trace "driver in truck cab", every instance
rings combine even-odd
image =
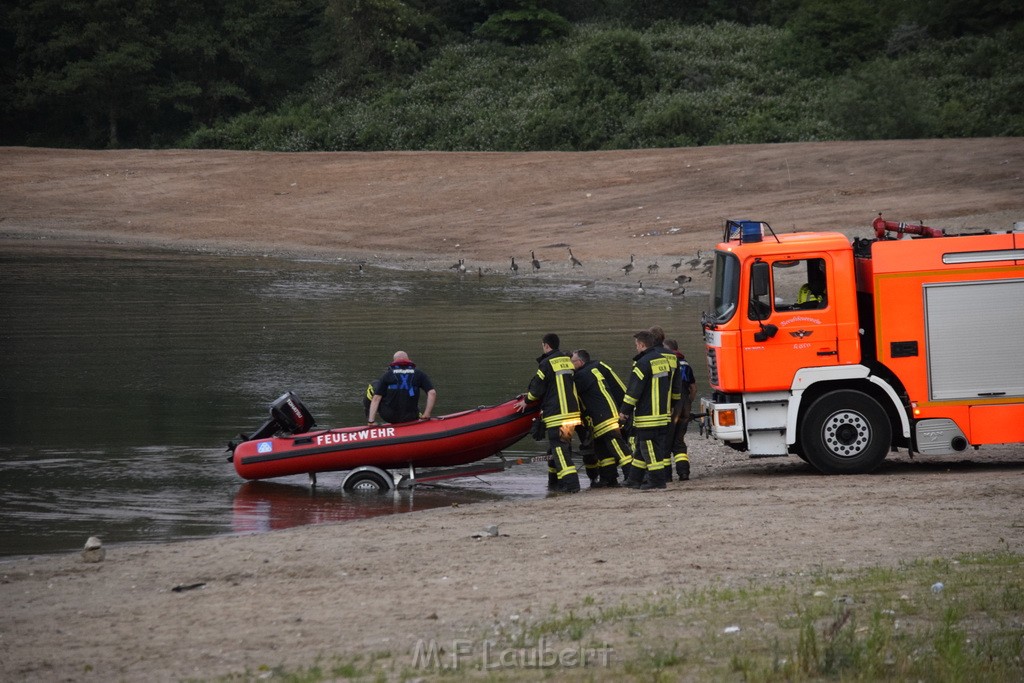
[[[808,282],[801,286],[798,292],[796,304],[802,308],[823,308],[825,305],[825,282],[824,263],[819,259],[815,259],[809,264],[808,271]]]

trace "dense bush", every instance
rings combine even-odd
[[[196,0],[18,0],[14,9],[1,9],[0,54],[8,58],[0,69],[0,144],[183,146],[271,150],[575,150],[840,139],[1024,134],[1024,5],[997,0],[704,0],[697,2],[597,0],[268,0],[253,14],[247,0],[229,0],[209,8]]]

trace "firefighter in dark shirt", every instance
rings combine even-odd
[[[593,434],[596,476],[592,478],[592,487],[613,487],[618,485],[618,466],[622,465],[626,473],[633,458],[621,432],[618,417],[618,407],[622,402],[626,387],[612,368],[604,362],[592,360],[588,352],[582,349],[572,353],[571,359],[575,368],[574,381],[580,401],[585,423]]]
[[[429,418],[436,402],[436,391],[429,377],[426,373],[416,367],[404,351],[397,351],[387,369],[377,382],[376,392],[371,401],[367,418],[369,423],[374,423],[379,411],[380,418],[389,423],[409,422]],[[422,415],[418,412],[420,394],[426,392],[426,405]]]
[[[563,492],[576,492],[580,490],[578,472],[572,461],[572,437],[575,429],[581,422],[580,410],[573,380],[574,369],[569,355],[559,350],[560,341],[557,334],[549,333],[543,336],[541,344],[543,353],[537,360],[538,368],[530,382],[526,396],[517,403],[516,410],[522,413],[527,403],[539,402],[551,454],[549,462],[549,486]]]

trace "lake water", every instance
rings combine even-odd
[[[658,323],[681,342],[701,385],[706,385],[699,321],[706,297],[672,297],[654,283],[643,298],[619,280],[556,282],[532,275],[420,273],[368,267],[361,273],[350,263],[62,246],[42,242],[6,244],[0,260],[0,557],[75,550],[92,534],[108,543],[161,541],[257,531],[504,498],[546,496],[544,463],[516,466],[506,472],[383,496],[342,494],[339,473],[322,474],[313,492],[302,476],[266,482],[244,482],[225,459],[227,440],[262,423],[270,401],[290,389],[307,405],[322,428],[363,422],[361,397],[368,381],[379,376],[396,349],[406,350],[439,388],[436,415],[501,402],[522,393],[536,368],[540,337],[549,330],[561,334],[564,349],[584,347],[625,375],[633,352],[632,331]],[[514,454],[539,455],[543,447],[527,438],[509,450]]]

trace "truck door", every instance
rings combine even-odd
[[[835,307],[830,301],[830,267],[826,257],[806,257],[793,259],[759,260],[751,265],[748,307],[742,326],[745,385],[748,391],[767,391],[791,389],[795,372],[802,368],[837,365],[839,360],[837,324]]]

